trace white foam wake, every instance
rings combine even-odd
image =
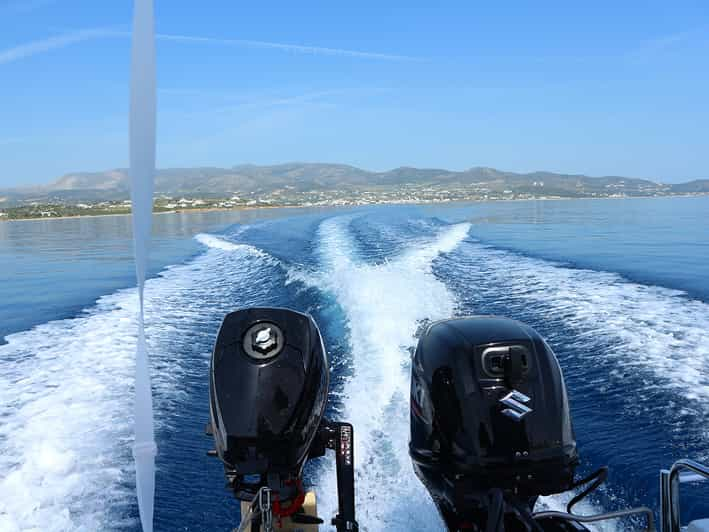
[[[598,350],[605,361],[614,362],[609,379],[629,374],[653,376],[647,381],[648,391],[660,385],[686,399],[685,408],[697,408],[705,419],[709,412],[709,304],[689,298],[684,292],[661,287],[641,285],[629,281],[617,274],[583,269],[571,269],[557,263],[531,258],[477,244],[470,244],[471,254],[466,257],[470,262],[468,279],[478,286],[488,285],[496,293],[498,302],[510,301],[511,305],[541,312],[547,320],[553,320],[578,332],[576,348],[583,353],[588,345],[603,346]],[[644,394],[639,389],[633,396],[634,405],[642,404]],[[573,339],[564,338],[566,344]]]
[[[247,251],[253,254],[265,257],[265,253],[251,245],[232,242],[221,237],[211,234],[201,233],[194,236],[194,238],[202,244],[210,248],[225,251]]]
[[[136,333],[136,300],[134,291],[102,299],[87,317],[44,324],[32,330],[7,336],[8,345],[0,347],[3,362],[0,378],[0,412],[3,422],[0,428],[0,529],[4,531],[34,530],[40,531],[98,530],[104,528],[103,514],[107,509],[101,499],[114,502],[126,499],[129,494],[125,487],[128,475],[121,463],[128,460],[125,449],[132,427],[131,394]]]
[[[7,336],[7,344],[0,347],[0,531],[57,532],[135,529],[137,523],[125,517],[132,513],[134,472],[128,448],[132,438],[132,394],[136,332],[136,300],[134,288],[105,296],[77,318],[49,322],[27,331]],[[182,380],[187,371],[204,373],[215,324],[232,308],[261,301],[272,277],[260,252],[255,254],[247,246],[232,252],[210,251],[187,264],[171,267],[146,283],[146,330],[150,349],[153,372],[157,428],[164,427],[184,395]],[[189,356],[205,362],[196,366]]]
[[[376,265],[360,263],[354,255],[353,246],[346,228],[347,218],[335,218],[323,222],[319,231],[323,269],[319,286],[334,294],[347,319],[353,374],[344,387],[344,418],[354,423],[358,519],[363,530],[429,530],[441,528],[441,523],[432,502],[413,472],[408,452],[409,424],[409,348],[415,344],[415,335],[423,320],[434,320],[451,316],[455,309],[455,298],[432,273],[432,262],[440,254],[453,250],[467,235],[469,224],[462,224],[446,228],[436,238],[419,242],[398,258]],[[334,477],[332,471],[327,471],[322,479],[323,515],[334,513],[336,506]]]

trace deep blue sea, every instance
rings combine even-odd
[[[228,531],[238,524],[238,505],[224,488],[223,470],[218,460],[205,456],[213,441],[203,433],[208,417],[208,362],[218,328],[225,313],[250,304],[286,306],[311,313],[322,328],[331,363],[330,415],[355,424],[358,519],[363,531],[443,530],[435,509],[413,473],[407,451],[409,358],[422,322],[453,316],[496,313],[528,322],[549,340],[565,373],[583,474],[607,464],[611,474],[603,489],[576,509],[587,512],[644,504],[658,510],[658,471],[682,456],[709,462],[709,197],[684,198],[507,202],[312,210],[303,209],[157,215],[155,221],[150,281],[146,285],[146,327],[151,359],[159,452],[155,521],[156,531]],[[131,456],[133,355],[136,336],[136,299],[129,220],[127,216],[0,223],[0,531],[139,530]],[[333,464],[321,458],[308,466],[307,477],[318,493],[321,515],[330,518],[336,505]],[[709,486],[682,486],[684,520],[709,515]],[[561,509],[569,495],[544,497],[539,506]],[[608,524],[602,530],[631,530],[637,522]]]

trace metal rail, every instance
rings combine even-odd
[[[625,517],[640,514],[644,514],[647,522],[646,532],[655,532],[655,527],[654,516],[652,510],[646,507],[638,507],[629,509],[592,515],[587,516],[572,514],[564,512],[550,511],[538,512],[533,515],[535,520],[547,518],[558,518],[570,521],[574,521],[584,523],[594,522]]]
[[[686,459],[676,461],[669,470],[661,470],[660,475],[660,485],[661,503],[660,514],[661,528],[662,532],[680,532],[680,518],[679,487],[681,483],[701,481],[709,479],[709,467],[692,460]]]

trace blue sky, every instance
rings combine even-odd
[[[158,166],[165,167],[308,161],[343,162],[375,170],[409,166],[461,169],[481,165],[516,171],[538,170],[643,177],[670,182],[709,177],[709,5],[706,1],[483,2],[305,1],[267,2],[156,0],[158,83]],[[123,0],[0,0],[0,187],[46,182],[72,171],[103,170],[127,166],[127,116],[131,2]]]

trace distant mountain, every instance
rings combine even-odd
[[[709,179],[703,179],[701,180],[695,180],[685,183],[671,185],[671,191],[675,193],[705,193],[709,192]]]
[[[617,194],[634,195],[672,194],[709,192],[709,180],[699,180],[681,184],[667,185],[647,180],[614,176],[602,177],[546,172],[521,173],[507,172],[485,167],[475,167],[459,172],[442,169],[426,169],[403,167],[384,172],[372,172],[344,164],[302,163],[288,163],[268,166],[241,165],[230,168],[203,167],[162,169],[157,171],[155,187],[156,194],[177,197],[222,197],[234,195],[245,197],[255,197],[262,194],[343,191],[353,193],[405,186],[412,187],[428,187],[444,190],[448,187],[475,187],[475,190],[494,194],[509,193],[568,197],[601,196]],[[129,198],[129,180],[125,168],[101,172],[68,174],[47,185],[32,187],[0,190],[0,204],[10,204],[34,202],[58,202],[120,200]]]

